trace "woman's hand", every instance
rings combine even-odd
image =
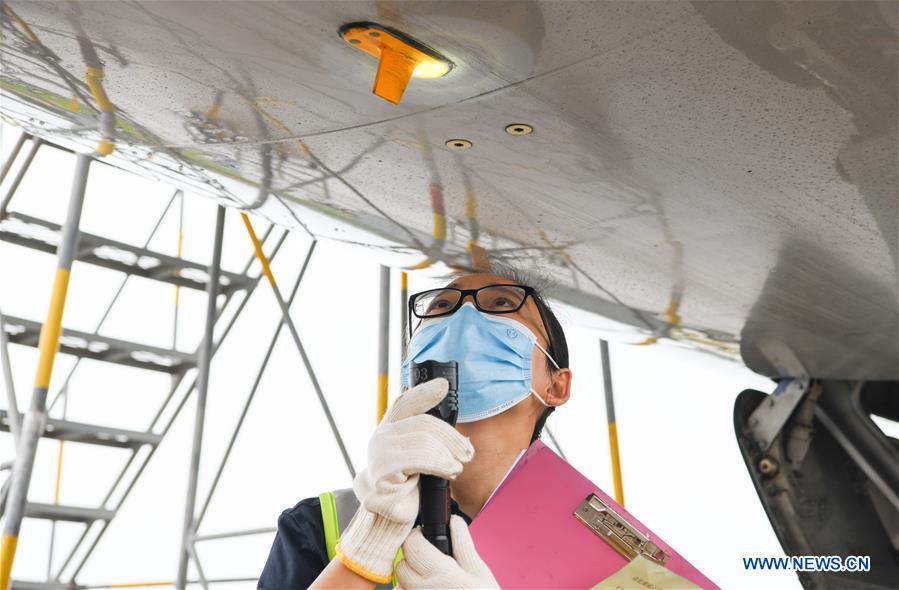
[[[419,527],[411,532],[402,547],[404,559],[397,564],[396,573],[399,589],[412,590],[437,588],[455,590],[498,589],[499,586],[489,568],[477,552],[465,521],[459,515],[453,515],[450,520],[450,531],[453,556],[445,555],[430,543],[423,535]]]
[[[353,572],[373,582],[388,583],[392,575],[394,557],[411,530],[419,510],[418,480],[421,473],[452,480],[463,470],[463,464],[473,459],[474,449],[469,440],[448,424],[425,413],[436,405],[447,395],[448,383],[445,378],[437,378],[408,389],[399,396],[372,435],[368,449],[368,466],[354,479],[354,490],[361,506],[340,537],[336,552],[342,563]]]

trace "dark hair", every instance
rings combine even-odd
[[[560,323],[545,301],[542,294],[537,291],[534,297],[535,303],[541,316],[548,335],[548,353],[556,362],[560,368],[569,368],[569,357],[566,337]],[[536,423],[530,442],[533,443],[541,434],[545,423],[550,414],[556,410],[555,406],[545,407]],[[557,370],[547,358],[547,363],[551,372]]]
[[[562,326],[545,299],[545,293],[551,286],[551,281],[545,276],[513,266],[505,262],[499,261],[491,261],[489,269],[475,270],[460,269],[441,277],[449,281],[472,274],[493,274],[505,277],[519,284],[532,287],[535,291],[533,299],[541,317],[548,336],[548,343],[547,352],[556,362],[560,368],[569,368],[569,355],[567,341]],[[535,425],[530,442],[532,443],[540,437],[546,421],[550,414],[556,410],[554,406],[544,408]],[[546,361],[551,373],[557,369],[547,357]]]

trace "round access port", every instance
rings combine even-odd
[[[531,134],[534,130],[532,126],[522,123],[513,123],[505,127],[505,131],[509,134],[515,136],[519,136]]]
[[[466,150],[472,147],[472,142],[466,139],[451,139],[445,142],[446,147],[452,150]]]

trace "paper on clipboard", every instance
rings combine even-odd
[[[628,590],[632,589],[647,590],[698,590],[699,586],[641,555],[637,557],[621,569],[590,589],[591,590]]]

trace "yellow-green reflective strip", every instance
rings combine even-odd
[[[395,571],[398,564],[404,557],[403,552],[401,547],[398,551],[394,561],[394,573],[392,577],[392,584],[395,588],[399,585],[397,580]]]
[[[336,555],[335,548],[339,535],[339,528],[335,500],[332,492],[326,492],[319,495],[326,547],[329,561]]]

